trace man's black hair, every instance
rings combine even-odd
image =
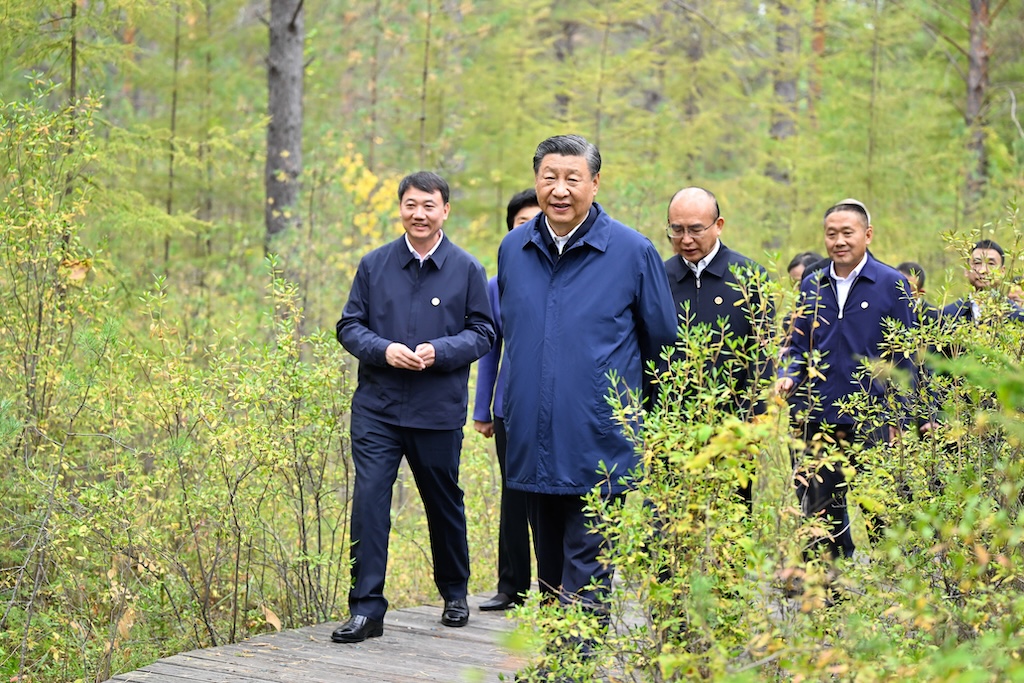
[[[926,274],[924,269],[919,263],[907,261],[899,264],[895,269],[908,276],[912,276],[916,277],[918,289],[923,289],[926,281]]]
[[[826,219],[830,215],[836,212],[843,211],[850,211],[858,214],[863,217],[865,226],[866,227],[870,225],[870,217],[865,206],[859,202],[842,202],[833,206],[826,211],[823,218]]]
[[[988,250],[993,250],[999,254],[1001,264],[1005,262],[1005,256],[1002,247],[994,241],[990,239],[983,239],[976,243],[972,249],[972,252],[979,249]]]
[[[818,253],[811,251],[804,251],[795,255],[789,263],[787,268],[787,272],[800,265],[802,265],[807,268],[826,259]]]
[[[579,156],[585,158],[592,178],[601,171],[601,156],[598,148],[580,135],[571,134],[554,136],[542,141],[537,147],[533,160],[534,174],[538,173],[542,159],[549,154],[564,156]]]
[[[696,186],[692,186],[690,187],[682,188],[672,195],[668,206],[670,210],[672,204],[677,196],[681,193],[687,190],[694,189],[699,190],[706,194],[712,201],[714,205],[714,221],[717,221],[721,214],[719,204],[715,195],[710,191],[702,187]]]
[[[449,200],[450,192],[448,183],[440,176],[435,173],[426,171],[421,171],[407,175],[400,181],[398,188],[398,198],[400,202],[410,187],[412,187],[428,193],[440,192],[444,204],[448,204]]]
[[[510,231],[514,228],[513,222],[516,215],[525,207],[539,206],[537,195],[535,189],[527,189],[516,194],[510,199],[508,204],[506,221],[508,230]]]

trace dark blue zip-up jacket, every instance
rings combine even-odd
[[[969,298],[961,298],[943,308],[941,312],[942,319],[951,320],[957,322],[976,322],[974,319],[974,311]],[[1017,322],[1024,322],[1024,309],[1014,302],[1007,299],[1009,303],[1007,317]]]
[[[358,385],[352,400],[352,411],[398,426],[425,429],[456,429],[465,426],[468,402],[468,378],[471,364],[490,349],[494,336],[485,270],[479,262],[444,236],[435,253],[422,265],[410,251],[403,236],[365,255],[361,260],[342,316],[337,325],[337,337],[344,347],[359,360]],[[392,342],[400,342],[412,349],[427,341],[435,348],[435,364],[422,371],[393,368],[386,363],[385,351]]]
[[[642,390],[645,362],[659,357],[661,348],[674,341],[676,323],[669,287],[660,255],[648,238],[608,216],[596,203],[590,217],[560,257],[551,252],[542,215],[512,230],[503,240],[498,253],[498,281],[508,377],[504,397],[504,419],[508,438],[506,462],[507,483],[514,489],[547,494],[582,495],[601,482],[604,492],[623,492],[627,485],[620,480],[640,463],[636,449],[616,423],[606,399],[612,385],[608,373],[617,375],[616,392]],[[598,471],[602,463],[613,475],[607,487]]]
[[[852,285],[843,311],[839,311],[834,281],[830,276],[830,264],[803,279],[801,286],[801,311],[794,319],[790,342],[784,354],[779,377],[793,377],[797,387],[790,400],[798,411],[806,409],[808,389],[818,400],[808,418],[809,422],[853,427],[858,422],[855,416],[841,413],[835,402],[857,392],[866,391],[876,399],[884,394],[886,386],[882,381],[875,380],[864,385],[855,379],[863,358],[880,359],[883,339],[882,320],[892,319],[909,328],[917,324],[908,280],[902,273],[877,261],[869,254],[863,269]],[[824,378],[807,372],[807,361],[812,351],[820,352],[827,367],[815,368]],[[912,358],[903,357],[888,359],[914,376],[916,370]]]
[[[772,324],[773,310],[760,311],[755,284],[751,284],[752,291],[747,293],[755,300],[747,302],[738,287],[738,281],[734,271],[765,274],[764,267],[720,243],[719,251],[703,271],[699,280],[678,254],[664,262],[675,304],[675,311],[681,325],[707,324],[716,334],[716,339],[720,339],[724,328],[751,361],[746,365],[734,361],[730,366],[730,383],[736,399],[735,406],[743,416],[749,412],[753,403],[750,396],[745,395],[754,379],[772,377],[768,359],[760,346],[755,331],[756,327],[766,330]],[[715,367],[724,368],[728,360],[733,357],[727,346],[714,360]],[[687,302],[689,306],[688,318],[685,312]]]

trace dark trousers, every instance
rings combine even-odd
[[[885,441],[885,427],[869,432],[858,431],[855,426],[837,426],[826,431],[820,423],[808,423],[801,431],[807,447],[799,461],[794,463],[794,483],[803,514],[808,517],[823,516],[829,528],[829,535],[821,541],[832,558],[853,556],[855,547],[850,528],[850,519],[846,497],[848,486],[843,470],[844,461],[823,465],[812,471],[811,467],[822,457],[816,446],[824,441],[814,441],[815,434],[826,434],[835,440],[846,461],[854,466],[858,465],[848,446],[860,442],[866,447],[871,447]]]
[[[584,513],[584,501],[582,496],[529,493],[528,498],[535,539],[539,587],[542,593],[566,603],[578,602],[597,610],[603,610],[611,583],[613,568],[600,562],[598,558],[607,545],[606,537],[590,532],[594,520]],[[608,497],[609,502],[622,501],[624,493]],[[598,585],[596,590],[587,586]]]
[[[495,418],[493,422],[497,456],[501,477],[501,489],[498,555],[498,578],[497,591],[513,597],[525,595],[529,590],[532,576],[528,505],[526,493],[508,488],[506,478],[506,458],[507,436],[503,419]]]
[[[412,472],[426,512],[433,559],[435,584],[444,600],[466,597],[470,567],[463,494],[459,484],[459,470],[462,430],[431,430],[404,428],[382,422],[366,415],[353,414],[351,418],[351,438],[355,480],[352,502],[351,535],[352,583],[348,598],[351,614],[382,620],[388,605],[384,592],[391,518],[392,492],[402,457],[406,458]]]

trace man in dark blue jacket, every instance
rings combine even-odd
[[[942,318],[946,320],[977,323],[988,317],[998,321],[1005,316],[1017,322],[1024,321],[1024,310],[1016,303],[1000,293],[996,288],[1002,284],[1002,279],[995,276],[1004,268],[1004,252],[1000,245],[993,240],[985,239],[975,244],[969,257],[966,278],[976,292],[972,296],[960,299],[942,308]]]
[[[722,344],[722,351],[714,359],[714,368],[730,386],[732,399],[725,408],[745,419],[757,405],[757,379],[768,377],[769,362],[758,337],[766,338],[771,318],[770,311],[761,307],[756,280],[764,281],[766,272],[759,264],[725,246],[719,238],[724,224],[716,197],[705,188],[689,187],[678,191],[670,200],[666,233],[676,254],[665,262],[676,311],[682,326],[707,325],[714,331],[716,344],[728,335],[729,339],[739,341],[739,354],[732,352],[728,343]],[[751,501],[751,488],[749,484],[740,488],[740,495],[749,507]],[[737,273],[745,277],[749,284],[741,291]]]
[[[828,267],[805,277],[801,284],[801,310],[796,314],[776,386],[779,393],[790,397],[807,444],[820,443],[815,434],[826,434],[844,448],[857,441],[870,445],[891,440],[899,428],[895,417],[888,427],[866,431],[856,416],[842,412],[837,402],[860,391],[880,400],[888,386],[879,379],[860,379],[862,359],[883,358],[883,320],[893,320],[908,328],[916,324],[908,280],[898,271],[877,261],[866,250],[874,235],[868,211],[861,202],[848,198],[827,210],[824,220],[825,244],[830,260]],[[840,464],[819,467],[816,472],[797,472],[797,490],[805,515],[824,515],[832,529],[826,541],[831,557],[852,557],[855,548],[849,527],[850,521],[846,505],[846,481]],[[913,375],[912,358],[891,359]]]
[[[578,602],[600,611],[605,590],[585,588],[592,584],[608,587],[613,569],[598,559],[605,540],[590,531],[590,520],[584,511],[583,496],[599,486],[606,498],[622,497],[629,485],[624,478],[640,463],[636,449],[615,421],[607,399],[610,391],[622,398],[643,388],[645,363],[658,359],[661,348],[675,339],[675,313],[661,257],[649,239],[608,216],[595,201],[602,163],[597,148],[579,135],[549,137],[539,145],[532,161],[541,215],[509,232],[499,248],[498,278],[508,374],[504,405],[507,436],[507,479],[509,487],[528,492],[535,533],[540,590],[567,602]]]
[[[508,363],[501,363],[503,344],[497,281],[495,276],[488,281],[488,290],[495,320],[496,340],[491,350],[479,360],[476,393],[473,412],[474,428],[486,438],[494,437],[501,478],[501,491],[498,546],[498,572],[497,593],[479,605],[481,611],[505,610],[521,603],[531,584],[531,554],[529,538],[528,507],[526,493],[508,488],[506,478],[506,432],[504,424],[503,399]],[[540,211],[535,190],[531,188],[515,194],[508,204],[506,222],[509,231],[535,217]]]
[[[445,602],[441,622],[447,626],[463,626],[468,622],[467,587],[470,569],[463,495],[459,482],[460,451],[468,403],[469,366],[490,348],[494,337],[485,271],[473,257],[453,244],[441,230],[450,210],[448,184],[436,174],[421,171],[402,179],[398,191],[404,236],[365,255],[360,263],[336,333],[341,344],[359,360],[358,385],[352,400],[350,431],[355,475],[351,523],[352,582],[349,594],[350,619],[331,634],[334,642],[351,643],[382,635],[387,602],[384,595],[392,490],[403,455],[412,471],[427,514],[436,585]]]

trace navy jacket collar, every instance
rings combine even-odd
[[[706,274],[710,273],[714,277],[721,279],[729,272],[729,265],[731,252],[723,242],[715,256],[702,272],[702,277]],[[679,261],[680,271],[677,280],[681,282],[688,277],[695,277],[693,272],[684,260],[682,256],[677,254],[676,257]]]
[[[441,241],[432,255],[424,262],[424,267],[428,262],[433,262],[436,268],[440,270],[444,263],[450,250],[450,243],[448,239],[447,234],[443,234]],[[418,258],[409,250],[404,234],[393,242],[395,248],[399,250],[399,260],[400,264],[403,269],[407,267],[412,263],[419,263]]]
[[[592,206],[588,217],[580,227],[576,237],[573,241],[566,245],[563,255],[578,244],[584,244],[602,252],[606,251],[610,235],[610,227],[608,218],[599,204],[595,202]],[[544,221],[543,213],[539,213],[532,221],[523,225],[523,236],[522,249],[533,244],[546,254],[550,254],[553,244]]]
[[[869,252],[864,266],[860,273],[858,279],[864,279],[872,283],[878,281],[881,275],[882,266]],[[827,284],[831,286],[834,282],[831,275],[833,262],[830,258],[819,272],[822,273],[823,284]]]

